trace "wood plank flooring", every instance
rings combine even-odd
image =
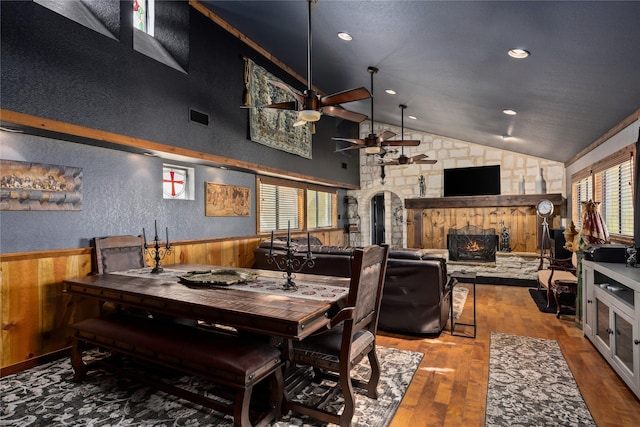
[[[640,402],[605,361],[576,325],[573,316],[562,316],[558,319],[552,314],[540,312],[529,295],[528,288],[479,284],[477,288],[477,339],[451,336],[448,327],[437,338],[405,336],[378,331],[378,345],[423,352],[425,356],[390,427],[451,426],[484,426],[489,361],[490,333],[495,332],[557,340],[596,424],[600,427],[613,426],[640,426]],[[467,323],[472,320],[472,293],[470,292],[460,322]]]

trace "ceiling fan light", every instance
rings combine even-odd
[[[378,154],[382,151],[381,147],[376,145],[377,146],[366,147],[364,151],[365,151],[365,154],[369,155]]]
[[[313,122],[318,121],[321,117],[321,112],[316,110],[301,110],[299,113],[298,118],[305,121],[309,122]]]

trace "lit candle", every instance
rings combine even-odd
[[[169,249],[170,247],[168,232],[168,227],[166,227],[166,248]]]
[[[273,242],[274,236],[274,232],[272,229],[271,236],[271,242],[270,247],[269,256],[272,256],[273,254]]]

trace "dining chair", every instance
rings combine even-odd
[[[376,336],[379,311],[388,255],[388,245],[372,245],[354,251],[349,291],[345,305],[330,319],[327,329],[299,341],[293,342],[290,357],[291,367],[311,366],[315,374],[314,382],[327,378],[335,382],[335,388],[341,389],[344,399],[344,408],[341,414],[335,414],[319,406],[308,406],[292,399],[288,392],[285,392],[286,408],[301,414],[307,415],[323,421],[346,426],[350,426],[355,410],[355,400],[353,385],[366,390],[368,397],[378,399],[377,387],[380,375],[380,367],[376,352]],[[371,370],[371,374],[368,380],[351,379],[351,370],[367,355]]]
[[[123,235],[118,236],[98,237],[94,238],[95,252],[96,260],[95,258],[96,272],[99,274],[145,267],[145,244],[143,236]]]

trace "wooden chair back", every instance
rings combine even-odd
[[[100,237],[94,238],[95,250],[95,273],[100,274],[137,268],[141,268],[146,266],[145,257],[145,244],[143,236],[123,235],[118,236]]]
[[[329,322],[329,329],[294,343],[291,360],[296,365],[307,365],[313,367],[317,379],[328,378],[340,388],[344,397],[344,407],[341,414],[335,414],[321,406],[310,406],[294,401],[287,393],[285,407],[299,413],[308,415],[320,420],[345,426],[349,426],[355,412],[355,400],[353,385],[366,390],[369,398],[377,398],[377,387],[380,376],[380,367],[376,352],[376,336],[379,312],[382,295],[389,249],[387,245],[378,246],[374,245],[355,250],[352,265],[352,273],[349,292],[346,304]],[[366,356],[372,372],[368,380],[351,379],[350,370]]]

